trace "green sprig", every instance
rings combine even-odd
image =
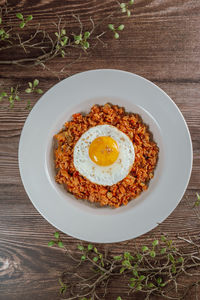
[[[61,279],[62,278],[59,278],[60,290],[60,294],[62,295],[66,292],[67,288],[67,285],[64,283],[63,282]]]
[[[54,234],[54,238],[56,239],[50,241],[48,244],[49,247],[56,246],[58,246],[60,248],[64,248],[64,245],[60,237],[60,236],[59,232],[55,232]]]
[[[9,105],[11,109],[15,106],[14,105],[15,101],[20,101],[21,99],[19,95],[18,86],[14,87],[11,87],[9,92],[2,91],[0,94],[0,101],[4,100],[3,99],[8,101],[10,105]]]
[[[25,19],[22,13],[16,13],[16,17],[21,21],[19,25],[19,26],[21,29],[24,28],[27,23],[33,19],[33,16],[32,15],[28,15]]]
[[[83,50],[86,51],[90,46],[90,42],[89,44],[88,40],[90,37],[91,33],[89,31],[85,31],[87,32],[84,32],[84,34],[80,33],[79,35],[74,35],[74,42],[76,45],[80,45]]]
[[[0,28],[0,40],[3,41],[9,39],[10,35],[9,34],[7,30],[7,32],[3,29],[5,28]]]
[[[28,86],[30,86],[24,91],[29,94],[31,93],[35,93],[34,92],[38,94],[42,94],[43,92],[43,90],[39,88],[38,89],[39,81],[40,80],[36,79],[32,82],[34,83],[30,82],[28,82]]]
[[[172,241],[163,235],[159,238],[152,241],[151,245],[141,247],[141,251],[137,251],[133,256],[130,252],[126,251],[121,255],[112,256],[108,258],[107,255],[103,255],[94,245],[90,244],[84,246],[79,244],[77,248],[80,252],[79,264],[91,264],[91,271],[94,271],[94,276],[87,278],[83,278],[78,282],[77,287],[79,291],[82,291],[76,299],[85,299],[86,296],[91,299],[93,292],[97,293],[98,285],[107,286],[107,280],[108,280],[115,275],[120,275],[124,277],[128,277],[129,281],[128,285],[132,293],[137,292],[147,293],[145,294],[155,296],[153,295],[167,296],[165,287],[171,284],[173,286],[176,281],[177,276],[191,268],[191,264],[195,264],[199,265],[199,258],[190,257],[190,255],[183,254],[175,247]],[[59,246],[55,240],[50,242],[50,246],[55,245]],[[69,295],[70,293],[70,280],[65,283],[69,288]],[[55,233],[54,236],[60,239],[59,233]],[[85,294],[84,287],[87,286],[87,296]],[[95,280],[89,281],[95,276]],[[117,300],[122,299],[118,295]],[[71,254],[69,256],[76,260]],[[74,282],[71,286],[74,288]]]
[[[131,0],[126,3],[125,2],[119,3],[120,8],[122,13],[126,13],[129,18],[131,15],[131,11],[130,9],[133,4],[134,4],[134,0]]]
[[[69,42],[69,38],[66,34],[66,30],[65,29],[61,29],[59,32],[55,32],[55,36],[56,36],[58,40],[57,41],[56,49],[59,53],[60,51],[61,56],[64,58],[66,54],[65,49]]]
[[[120,31],[124,30],[125,26],[122,24],[117,27],[116,28],[114,24],[108,24],[108,28],[114,33],[114,38],[117,39],[119,38],[119,34],[118,31]]]

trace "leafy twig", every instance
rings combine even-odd
[[[19,26],[21,29],[24,28],[27,23],[33,19],[33,16],[32,15],[28,15],[25,19],[22,13],[17,13],[16,16],[21,22],[20,22]]]
[[[182,293],[183,286],[177,279],[183,274],[189,276],[193,273],[188,273],[189,270],[200,267],[200,257],[198,251],[196,255],[190,253],[188,254],[184,253],[174,245],[172,241],[166,238],[166,236],[161,236],[160,239],[155,239],[150,246],[142,246],[141,250],[137,250],[133,255],[129,252],[125,251],[122,255],[112,256],[108,258],[103,254],[92,244],[88,244],[87,246],[79,245],[77,247],[80,253],[79,264],[79,268],[84,264],[89,264],[94,275],[87,278],[82,277],[79,270],[79,278],[78,282],[72,282],[71,277],[69,281],[66,281],[67,271],[62,279],[61,289],[66,296],[65,300],[88,297],[92,299],[99,299],[98,290],[102,283],[106,287],[104,293],[106,296],[108,281],[112,278],[118,276],[126,277],[128,281],[129,293],[140,292],[146,294],[146,299],[150,299],[151,296],[159,295],[168,299],[182,299],[188,288],[187,286]],[[58,245],[61,239],[57,232],[57,240],[49,242],[49,246]],[[192,243],[192,240],[183,239],[182,240],[188,244],[192,244],[200,248],[196,243]],[[193,285],[200,283],[198,282],[194,282]],[[70,297],[70,292],[74,296]],[[65,244],[62,242],[63,248]],[[63,288],[63,284],[65,284],[65,288]]]

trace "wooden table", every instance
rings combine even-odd
[[[87,70],[101,68],[112,68],[121,69],[141,75],[152,81],[168,93],[178,106],[186,119],[191,133],[194,151],[194,162],[192,176],[185,195],[176,209],[164,222],[151,232],[129,242],[110,245],[99,245],[102,251],[108,246],[113,253],[120,253],[126,249],[131,251],[135,245],[140,245],[149,241],[152,235],[164,232],[174,239],[177,233],[199,235],[200,224],[194,213],[192,206],[200,189],[199,183],[200,177],[200,36],[200,0],[136,0],[131,18],[121,17],[121,12],[117,13],[114,22],[125,24],[125,29],[120,34],[120,40],[113,39],[112,34],[108,34],[103,37],[107,47],[102,47],[100,43],[86,55],[82,54],[78,61],[68,67],[67,71],[70,75]],[[47,244],[55,230],[36,210],[31,203],[23,187],[20,177],[18,165],[18,145],[21,131],[29,112],[25,108],[26,100],[17,103],[13,109],[5,109],[5,103],[0,104],[0,300],[60,299],[58,279],[60,273],[70,265],[70,260],[63,255],[62,250],[47,247]],[[51,32],[55,31],[54,23],[62,15],[67,24],[69,31],[77,27],[77,21],[72,18],[72,13],[79,14],[82,22],[86,27],[91,25],[89,21],[90,15],[97,22],[117,9],[117,2],[110,0],[98,1],[92,0],[88,1],[74,0],[69,1],[55,0],[43,0],[33,1],[13,0],[8,2],[13,9],[5,19],[13,25],[19,31],[19,21],[15,16],[16,12],[21,12],[25,15],[32,14],[33,18],[26,30],[27,34],[37,23]],[[36,78],[40,79],[40,86],[45,92],[58,81],[58,72],[70,61],[71,57],[64,59],[57,57],[48,63],[48,69],[25,67],[4,64],[0,65],[0,80],[1,90],[19,84],[22,91],[26,88],[28,82]],[[143,297],[125,297],[126,283],[116,286],[113,282],[106,299],[115,300],[119,294],[124,299],[143,299]],[[69,249],[74,250],[79,241],[69,236],[64,236]],[[17,48],[13,53],[7,52],[0,55],[0,60],[12,60],[17,52]],[[33,104],[40,98],[32,93],[29,98]],[[186,299],[197,299],[192,291]],[[27,95],[22,92],[22,98],[27,100]],[[59,74],[61,79],[68,75]],[[110,22],[106,19],[102,25]],[[181,241],[177,240],[177,244],[181,246]]]

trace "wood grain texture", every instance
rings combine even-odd
[[[200,223],[192,206],[195,200],[195,193],[200,191],[200,45],[200,0],[135,0],[134,13],[131,19],[120,18],[120,12],[116,17],[116,23],[119,20],[125,24],[125,29],[118,41],[114,40],[110,34],[105,37],[106,47],[97,46],[88,55],[84,55],[74,64],[69,66],[68,73],[73,74],[87,70],[99,68],[116,68],[136,73],[152,81],[167,92],[181,110],[188,124],[192,138],[194,153],[194,163],[191,179],[186,194],[176,209],[164,222],[151,232],[131,241],[109,245],[98,245],[102,251],[108,248],[113,253],[117,254],[125,250],[131,251],[136,244],[147,243],[154,235],[164,232],[173,238],[179,233],[183,235],[199,235]],[[0,104],[0,300],[27,300],[31,299],[54,300],[60,299],[58,291],[58,276],[66,268],[70,268],[73,263],[62,254],[62,250],[48,248],[47,244],[55,230],[47,221],[42,218],[32,205],[25,192],[21,181],[18,166],[18,145],[21,131],[28,114],[24,102],[19,102],[13,110],[8,110],[4,104]],[[80,15],[82,21],[86,28],[90,28],[89,16],[96,22],[109,15],[117,6],[117,2],[110,0],[99,1],[95,0],[72,0],[68,1],[56,0],[11,0],[7,2],[12,10],[6,20],[17,30],[15,14],[20,11],[26,15],[31,13],[34,18],[30,25],[30,29],[40,22],[43,29],[48,26],[49,32],[54,32],[56,27],[52,24],[61,16],[65,19],[69,30],[77,27],[77,23],[72,17],[72,13]],[[70,62],[70,58],[63,59],[56,58],[48,64],[52,71],[35,68],[33,72],[26,68],[11,65],[0,65],[0,90],[19,84],[22,90],[26,89],[27,82],[37,77],[40,81],[40,86],[45,92],[58,81],[57,72]],[[126,283],[122,281],[111,284],[106,300],[115,300],[119,294],[124,299],[140,300],[144,298],[137,296],[126,297]],[[63,238],[70,249],[75,251],[77,240],[67,235]],[[0,59],[10,60],[19,53],[2,53]],[[33,104],[40,98],[31,94],[29,98]],[[192,290],[187,299],[192,300],[196,299]],[[182,245],[181,241],[177,240],[178,245]],[[22,97],[26,99],[26,95],[22,93]],[[1,5],[6,1],[0,1]]]

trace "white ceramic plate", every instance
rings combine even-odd
[[[44,218],[61,231],[77,238],[93,242],[101,242],[106,243],[122,241],[137,237],[151,230],[168,217],[178,204],[182,197],[188,184],[192,167],[192,144],[188,128],[184,119],[178,108],[165,92],[149,81],[132,73],[116,70],[94,70],[81,73],[70,77],[57,84],[41,97],[30,113],[25,123],[21,136],[19,147],[19,164],[21,176],[25,189],[34,206]],[[148,190],[127,205],[116,209],[91,207],[86,201],[78,200],[64,190],[61,185],[57,184],[54,179],[55,173],[54,169],[52,143],[53,135],[61,129],[65,121],[69,120],[73,113],[90,111],[91,105],[109,102],[125,107],[127,111],[140,114],[144,122],[148,124],[151,132],[160,149],[159,158],[154,177],[151,181]]]

